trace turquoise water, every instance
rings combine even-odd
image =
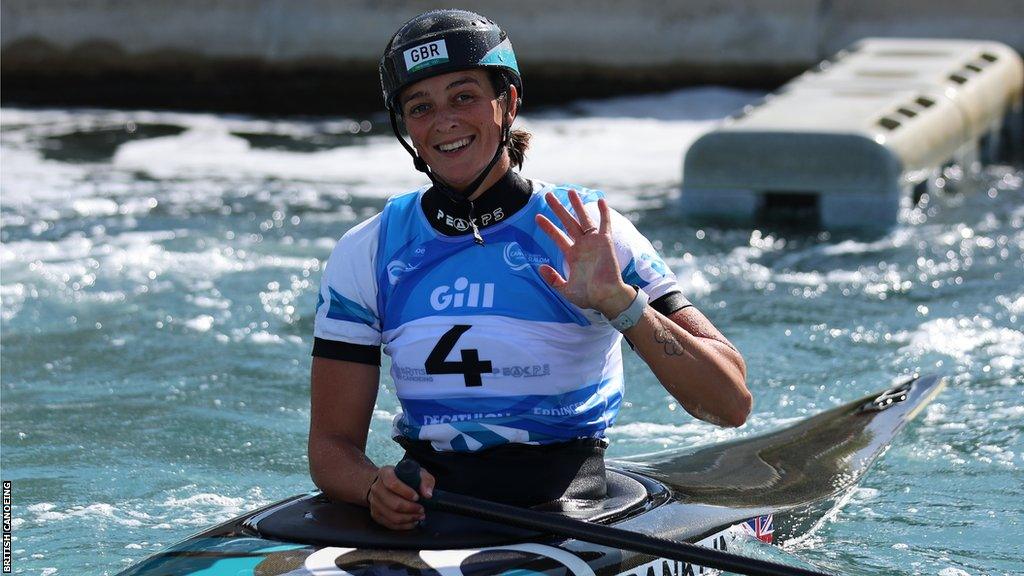
[[[381,207],[386,196],[421,183],[380,119],[276,120],[215,115],[138,112],[3,109],[2,118],[2,279],[2,476],[13,482],[15,574],[110,574],[195,531],[248,509],[311,488],[305,455],[312,315],[320,267],[339,235]],[[682,222],[669,209],[679,185],[682,149],[724,115],[760,95],[717,89],[693,89],[670,94],[574,104],[523,118],[536,139],[524,175],[599,187],[660,247],[689,295],[745,353],[756,403],[750,422],[740,430],[721,430],[695,422],[677,407],[632,354],[627,354],[627,401],[611,434],[613,458],[754,435],[879,389],[899,376],[916,371],[947,373],[952,384],[898,440],[836,515],[784,554],[847,574],[1008,574],[1024,572],[1024,334],[1024,171],[1004,166],[947,169],[941,191],[901,215],[901,224],[887,233],[866,235],[723,227]],[[400,454],[387,436],[397,403],[389,390],[378,402],[368,449],[377,462],[393,462]]]

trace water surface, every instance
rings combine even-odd
[[[113,111],[28,110],[2,109],[0,194],[3,478],[14,481],[14,572],[24,574],[110,574],[194,532],[246,510],[311,488],[305,454],[312,317],[322,264],[341,233],[380,209],[386,197],[423,182],[379,118],[280,120],[214,115]],[[601,188],[660,247],[690,297],[744,351],[757,404],[748,424],[739,430],[721,430],[695,421],[678,408],[636,357],[627,352],[627,401],[610,435],[612,458],[697,445],[765,432],[878,389],[913,371],[946,373],[952,383],[874,467],[843,509],[811,536],[787,547],[789,554],[845,574],[1007,574],[1024,572],[1024,441],[1024,334],[1024,206],[1020,168],[947,169],[942,191],[903,213],[896,229],[874,234],[828,234],[806,229],[741,228],[681,221],[673,212],[684,148],[719,119],[760,94],[707,88],[573,105],[524,116],[522,124],[536,135],[524,176]],[[379,462],[393,462],[401,454],[388,435],[397,404],[387,381],[373,418],[368,452]]]

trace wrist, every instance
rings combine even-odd
[[[632,286],[630,291],[635,291],[628,305],[620,312],[614,316],[605,316],[612,327],[620,332],[624,332],[630,329],[641,321],[649,301],[647,294],[636,286]]]
[[[374,485],[379,481],[380,477],[379,468],[375,473],[367,487],[364,499],[368,507],[370,503],[369,498],[372,491]]]
[[[595,309],[599,312],[606,318],[611,319],[616,317],[626,310],[631,304],[636,297],[639,289],[636,287],[622,283],[613,295],[603,300]]]

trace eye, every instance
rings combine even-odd
[[[423,115],[428,112],[430,108],[429,104],[425,103],[418,103],[420,104],[415,104],[409,107],[406,114],[411,117],[419,117]]]
[[[467,92],[463,92],[456,95],[454,100],[459,103],[469,103],[475,100],[475,96],[471,93]]]

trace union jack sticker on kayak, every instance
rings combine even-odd
[[[746,521],[743,525],[747,532],[759,540],[768,543],[773,543],[773,533],[774,529],[773,522],[773,515],[759,516]]]

